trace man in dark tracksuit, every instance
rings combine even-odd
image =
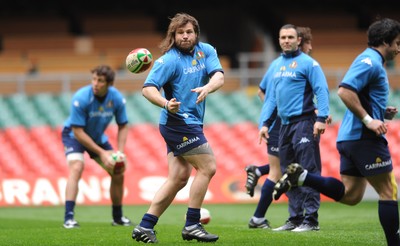
[[[279,156],[281,163],[281,168],[284,169],[290,164],[296,162],[301,163],[306,167],[309,172],[321,175],[321,162],[319,146],[319,137],[325,130],[326,124],[325,122],[329,114],[329,91],[325,76],[317,61],[300,51],[298,47],[300,40],[295,26],[290,24],[282,27],[279,36],[279,41],[283,52],[276,66],[271,84],[273,93],[268,99],[266,112],[264,120],[264,124],[260,131],[260,136],[268,140],[268,129],[275,118],[274,113],[276,109],[282,125],[280,132],[279,145]],[[300,196],[306,198],[304,202],[305,214],[303,218],[298,218],[291,214],[288,220],[281,230],[291,230],[295,232],[302,232],[306,231],[319,230],[318,215],[318,210],[320,206],[320,194],[313,189],[308,187],[298,187],[290,190],[286,193],[290,201]],[[315,108],[317,108],[317,115],[315,115]],[[289,227],[294,225],[296,226],[294,229]],[[314,96],[316,100],[314,103]]]

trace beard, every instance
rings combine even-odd
[[[195,43],[191,41],[183,42],[184,41],[180,41],[175,43],[176,46],[181,52],[185,53],[189,53],[194,49]]]

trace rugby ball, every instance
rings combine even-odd
[[[209,223],[211,219],[211,215],[209,210],[204,208],[201,208],[200,211],[200,217],[201,215],[200,220],[201,224],[207,224]]]
[[[125,170],[125,164],[126,158],[124,154],[122,152],[118,151],[117,152],[113,152],[110,156],[110,160],[111,162],[114,166],[113,173],[115,174],[119,174],[124,172]]]
[[[126,66],[129,71],[136,74],[141,73],[145,71],[151,66],[153,59],[153,57],[150,51],[145,48],[138,48],[133,50],[127,55],[126,60]]]

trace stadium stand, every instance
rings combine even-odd
[[[21,94],[5,97],[0,96],[0,126],[0,142],[3,146],[0,150],[0,167],[5,175],[17,176],[23,173],[23,168],[31,171],[32,175],[45,176],[52,172],[62,175],[66,174],[66,168],[61,140],[61,127],[63,120],[67,115],[70,94],[54,95],[45,93],[30,96]],[[259,163],[261,159],[268,163],[264,145],[257,142],[258,135],[257,118],[249,121],[244,117],[237,117],[242,114],[246,115],[243,108],[238,107],[237,101],[241,101],[245,105],[259,109],[261,104],[256,96],[251,97],[245,92],[237,92],[233,94],[224,92],[217,92],[207,100],[208,113],[205,117],[214,119],[205,124],[205,133],[216,154],[218,165],[221,171],[227,171],[240,170],[245,166],[252,163]],[[132,118],[126,149],[128,161],[139,173],[141,170],[162,172],[166,170],[165,146],[157,126],[159,109],[145,100],[141,94],[137,93],[126,94],[128,109],[135,109],[127,113],[136,112]],[[333,95],[337,94],[333,91],[331,95],[332,110],[337,107],[340,114],[333,116],[335,123],[329,126],[326,132],[321,138],[321,149],[323,164],[323,174],[339,177],[338,168],[339,161],[335,141],[343,108]],[[394,165],[400,165],[400,151],[396,147],[400,142],[400,133],[396,129],[400,126],[400,121],[394,119],[389,125],[391,134],[387,135],[390,144]],[[116,144],[115,133],[118,127],[113,123],[107,130],[111,143]],[[101,174],[102,170],[88,160],[87,173]],[[391,99],[394,103],[400,100],[400,95],[398,91],[394,91]],[[54,110],[58,110],[60,115],[51,117],[47,114],[53,114]],[[42,169],[43,165],[49,166],[48,170]],[[7,117],[2,117],[4,113]],[[396,175],[400,175],[398,170]]]
[[[105,14],[103,13],[100,15],[91,13],[87,14],[82,17],[82,26],[84,33],[89,35],[100,34],[107,34],[134,33],[138,34],[149,33],[153,33],[157,31],[157,24],[155,18],[151,16],[146,15],[139,13],[132,12],[126,13],[119,13],[118,14],[112,13]]]
[[[0,167],[3,173],[19,176],[25,168],[38,175],[49,175],[41,166],[46,165],[52,171],[63,174],[67,173],[60,136],[61,126],[68,114],[72,92],[89,82],[89,70],[100,63],[107,63],[119,72],[125,72],[124,62],[128,51],[138,47],[146,47],[152,52],[155,59],[160,56],[158,45],[162,38],[155,17],[132,14],[128,15],[113,16],[83,15],[81,36],[71,32],[68,20],[58,17],[48,17],[0,18],[0,33],[2,37],[2,49],[0,53],[0,74],[11,73],[26,75],[32,73],[22,89],[19,81],[3,79],[0,90]],[[242,170],[245,165],[261,160],[267,161],[265,146],[257,144],[257,127],[261,103],[254,93],[250,95],[240,90],[240,81],[237,77],[229,78],[232,71],[230,57],[221,55],[221,62],[228,78],[222,90],[207,98],[207,109],[205,117],[205,132],[217,156],[218,166],[223,170]],[[365,30],[359,28],[359,21],[355,15],[343,12],[332,15],[330,11],[306,11],[295,8],[295,12],[282,11],[285,15],[285,22],[312,28],[314,49],[312,56],[316,58],[324,69],[335,71],[345,70],[360,51],[365,48],[366,39]],[[129,162],[138,170],[159,171],[166,167],[164,142],[159,134],[157,126],[160,108],[151,105],[139,92],[146,75],[130,75],[120,81],[117,74],[117,87],[123,90],[126,96],[130,129],[126,153]],[[338,157],[334,141],[336,137],[339,124],[345,109],[335,90],[342,73],[328,73],[326,73],[331,90],[330,97],[331,113],[335,124],[331,125],[321,139],[321,150],[324,168],[323,173],[338,177]],[[390,125],[392,132],[388,137],[391,147],[400,144],[399,122],[395,119]],[[63,82],[63,74],[73,74],[84,73],[88,75],[87,79],[72,79],[67,88]],[[400,91],[394,90],[390,97],[390,105],[400,105]],[[392,147],[393,161],[396,166],[400,162],[400,149]],[[97,173],[102,172],[93,162],[88,162],[87,172]],[[36,74],[53,74],[53,77],[37,80]],[[395,82],[400,80],[400,75],[391,75],[390,80],[397,86]],[[107,133],[115,133],[117,126],[111,125]],[[394,62],[394,68],[400,68],[400,62]],[[238,48],[232,43],[224,46]],[[396,176],[400,178],[400,171],[398,167]],[[115,143],[116,139],[113,137],[109,140]],[[392,12],[398,19],[398,12]],[[40,164],[34,159],[41,159]],[[210,18],[207,14],[205,21]]]
[[[52,14],[43,14],[39,16],[35,15],[25,14],[19,14],[14,15],[10,16],[1,15],[0,20],[0,33],[4,36],[36,35],[48,34],[59,35],[69,34],[69,24],[68,20],[60,16]]]

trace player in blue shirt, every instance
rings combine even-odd
[[[281,167],[285,168],[295,160],[303,160],[312,172],[317,174],[321,174],[321,162],[319,148],[319,137],[325,130],[325,122],[329,114],[329,92],[325,76],[319,64],[313,59],[299,50],[298,46],[301,40],[298,36],[296,26],[288,24],[280,28],[279,40],[283,53],[274,64],[271,79],[268,84],[267,91],[271,91],[266,99],[266,107],[263,116],[263,126],[260,130],[260,139],[269,142],[269,128],[273,126],[277,114],[281,121],[278,144],[279,148],[279,156]],[[319,230],[318,211],[320,204],[320,194],[313,189],[308,187],[288,191],[290,220],[283,226],[275,230],[291,230],[297,232]],[[303,207],[304,214],[291,209]],[[317,105],[313,102],[315,96],[317,100]],[[314,112],[317,106],[317,114]]]
[[[261,166],[250,165],[246,166],[245,170],[247,174],[246,184],[245,186],[248,194],[253,197],[255,188],[260,177],[270,173],[270,164],[266,164]],[[267,145],[268,156],[268,160],[277,164],[275,166],[279,165],[278,145],[279,131],[281,125],[279,117],[276,117],[276,122],[274,122],[273,126],[269,128],[269,137]],[[303,53],[308,54],[312,51],[312,38],[311,29],[307,27],[297,27],[298,32],[301,39],[299,47]],[[270,64],[269,68],[259,84],[258,95],[261,101],[265,102],[265,97],[268,81],[270,80],[272,68],[278,59],[276,59]],[[260,119],[264,113],[267,104],[263,103]],[[259,127],[260,129],[263,124],[262,120],[260,120]],[[282,176],[279,174],[279,178]],[[280,171],[280,168],[277,170]]]
[[[214,242],[218,240],[218,236],[207,232],[200,223],[200,210],[210,181],[216,171],[216,162],[214,154],[203,133],[203,121],[205,109],[205,100],[208,95],[221,87],[224,82],[224,74],[215,49],[210,45],[199,41],[199,35],[200,31],[198,21],[193,17],[184,13],[179,13],[172,18],[166,36],[161,45],[162,56],[156,60],[144,84],[142,93],[151,103],[162,108],[159,126],[160,132],[166,142],[169,173],[166,181],[157,192],[148,210],[144,215],[139,225],[135,227],[132,233],[132,239],[148,243],[156,243],[157,239],[154,232],[154,228],[159,218],[169,206],[174,199],[178,191],[186,185],[189,179],[193,168],[197,170],[190,189],[188,209],[186,215],[186,222],[182,232],[182,239],[187,240],[195,240],[203,242]],[[160,94],[162,89],[164,94]]]
[[[397,185],[393,171],[393,166],[385,134],[389,131],[384,119],[392,119],[397,112],[397,107],[387,107],[389,91],[389,82],[383,62],[392,61],[400,52],[400,22],[391,19],[383,18],[371,24],[368,30],[368,48],[359,55],[353,62],[339,86],[338,92],[339,96],[346,106],[347,110],[342,121],[337,138],[337,146],[340,156],[340,171],[342,181],[329,177],[322,177],[309,172],[297,163],[289,165],[284,175],[275,187],[275,192],[280,195],[282,188],[288,184],[292,187],[301,186],[308,186],[337,201],[349,205],[357,205],[362,199],[368,182],[379,195],[378,208],[379,220],[386,236],[387,246],[400,245],[399,230],[399,217],[397,195]]]
[[[110,159],[113,148],[108,141],[108,137],[104,133],[104,132],[114,116],[118,127],[117,145],[118,151],[123,152],[126,142],[128,131],[128,121],[125,108],[125,100],[122,94],[113,86],[115,74],[113,70],[108,66],[101,65],[92,70],[92,78],[91,85],[84,86],[76,92],[72,98],[71,110],[70,115],[64,124],[62,135],[62,141],[64,145],[66,157],[69,167],[69,175],[66,187],[66,195],[64,225],[67,229],[79,227],[78,223],[74,218],[74,212],[75,204],[78,192],[78,184],[84,169],[84,151],[111,175],[110,195],[112,202],[112,214],[113,220],[112,225],[119,225],[128,226],[132,224],[129,219],[123,216],[122,211],[123,186],[124,182],[124,169],[114,172],[114,166]]]
[[[278,143],[280,126],[281,126],[279,117],[276,117],[275,121],[269,129],[269,136],[267,145],[268,157],[270,164],[266,164],[261,166],[250,165],[245,168],[247,175],[246,187],[247,192],[250,196],[254,196],[254,189],[257,184],[258,179],[263,175],[270,174],[263,184],[258,204],[254,213],[249,222],[249,228],[270,228],[269,222],[264,218],[267,210],[272,201],[273,188],[275,184],[281,177],[281,171],[279,159],[279,148]],[[305,206],[306,204],[303,202],[306,197],[293,197],[289,203],[289,213],[290,215],[287,221],[283,226],[273,229],[278,231],[283,230],[293,230],[304,220]],[[308,27],[297,27],[298,34],[301,39],[299,47],[302,52],[306,54],[310,53],[312,49],[312,38],[311,29]],[[272,75],[273,67],[279,59],[275,59],[270,66],[260,83],[258,93],[261,100],[265,102],[265,96],[268,82],[272,80]],[[266,103],[264,103],[262,108],[260,120],[261,119],[263,118],[263,114],[266,108]],[[259,128],[261,128],[263,123],[262,120],[260,122]]]

